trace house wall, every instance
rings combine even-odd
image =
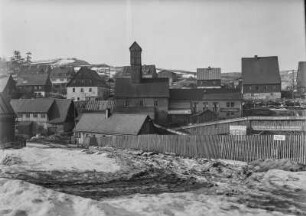
[[[221,87],[221,79],[217,79],[213,80],[197,80],[197,86],[200,87]]]
[[[89,99],[90,98],[97,98],[106,99],[109,91],[107,88],[99,87],[87,87],[81,86],[83,87],[67,87],[67,99],[71,99],[75,101],[84,101]],[[91,92],[90,90],[91,88]]]
[[[229,101],[224,100],[220,101],[221,100],[211,101],[204,101],[174,100],[170,100],[169,109],[175,110],[178,109],[191,109],[193,114],[194,113],[199,113],[204,111],[207,109],[211,111],[215,112],[218,114],[218,118],[221,119],[234,118],[241,117],[242,112],[242,108],[241,101],[237,100]],[[183,120],[186,117],[182,117]],[[216,102],[216,107],[215,105]]]
[[[51,90],[52,86],[50,85],[36,85],[34,86],[30,85],[28,86],[18,86],[18,89],[20,93],[25,94],[33,94],[37,96],[41,96],[45,97],[49,95],[47,94],[52,91]]]
[[[47,129],[48,126],[47,121],[48,121],[48,117],[47,113],[37,113],[37,117],[34,117],[34,113],[29,113],[30,116],[28,117],[26,113],[18,113],[17,117],[17,121],[31,121],[36,123],[37,125],[42,126],[43,126],[44,129]],[[42,117],[41,114],[44,114],[45,116],[46,117]]]
[[[3,143],[14,141],[15,137],[15,119],[13,115],[9,115],[5,114],[4,115],[0,115],[0,144]]]
[[[269,84],[265,85],[261,84],[256,85],[254,84],[243,84],[243,98],[246,100],[252,100],[256,99],[267,100],[271,100],[280,99],[281,97],[281,84]]]

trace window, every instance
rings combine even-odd
[[[38,117],[37,113],[33,113],[33,117],[36,118]]]
[[[218,102],[214,102],[213,105],[213,110],[214,112],[218,112],[218,108],[219,106]]]
[[[130,101],[126,100],[124,102],[124,107],[128,107],[129,106],[129,102]]]
[[[92,88],[89,88],[89,92],[92,92]]]
[[[255,86],[255,90],[258,91],[259,90],[259,86]]]
[[[73,88],[72,91],[75,92],[75,88]]]
[[[30,113],[26,113],[26,118],[30,118]]]
[[[230,105],[232,107],[234,107],[235,103],[234,105],[234,102],[231,102]]]
[[[226,107],[230,107],[230,102],[227,102],[226,105]]]
[[[20,113],[18,113],[18,118],[22,118],[23,115]]]
[[[154,100],[154,107],[157,107],[158,105],[158,101],[156,100]]]
[[[77,100],[79,101],[80,99],[78,96]]]
[[[40,114],[41,118],[45,118],[47,116],[44,114]]]
[[[145,101],[141,100],[139,102],[140,107],[143,107],[144,105],[143,101],[144,102]]]
[[[84,89],[82,87],[80,91],[83,92],[84,92]]]

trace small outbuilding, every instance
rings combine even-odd
[[[7,143],[12,142],[15,140],[15,116],[16,118],[14,111],[9,102],[7,98],[1,93],[0,94],[0,145]]]

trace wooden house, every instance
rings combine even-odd
[[[174,72],[167,70],[163,70],[159,72],[158,75],[159,78],[168,78],[169,80],[169,86],[170,86],[174,83],[172,82],[176,82],[178,79],[178,75]]]
[[[73,67],[56,67],[52,69],[50,74],[50,78],[52,85],[52,92],[54,93],[58,93],[62,95],[66,95],[67,93],[66,86],[70,80],[75,74]]]
[[[84,143],[85,137],[95,137],[97,138],[107,136],[112,136],[117,135],[115,136],[126,135],[135,135],[154,134],[155,132],[154,125],[152,121],[148,115],[138,114],[115,114],[111,115],[107,112],[105,113],[85,113],[81,116],[80,120],[76,126],[74,132],[75,130],[75,136],[80,144]]]
[[[67,85],[67,99],[71,99],[75,101],[83,101],[93,99],[97,99],[104,100],[108,98],[109,94],[109,87],[103,78],[100,77],[96,71],[91,70],[86,67],[82,67],[70,81]]]
[[[13,142],[15,139],[15,113],[8,100],[1,92],[0,95],[0,144],[4,144],[6,143]]]
[[[149,115],[151,119],[160,124],[164,124],[167,120],[167,116],[169,95],[169,84],[167,78],[143,78],[142,73],[141,54],[142,50],[140,46],[135,42],[134,42],[130,48],[131,76],[127,78],[117,78],[115,81],[115,112],[122,113],[140,113]]]
[[[29,75],[18,76],[17,80],[17,84],[16,84],[18,92],[22,94],[23,96],[28,97],[47,97],[51,93],[52,85],[50,78],[48,74],[27,74]]]
[[[253,100],[257,99],[262,100],[273,100],[281,98],[281,79],[279,69],[278,57],[276,56],[264,57],[260,57],[256,56],[252,58],[242,58],[242,86],[243,98],[247,100]]]
[[[40,134],[44,134],[62,132],[69,132],[74,128],[75,120],[77,113],[75,109],[73,101],[65,99],[41,98],[35,99],[21,99],[11,100],[11,104],[14,110],[17,115],[17,126],[19,127],[32,125],[33,129],[30,135]]]

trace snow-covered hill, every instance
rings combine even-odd
[[[78,59],[76,58],[56,58],[58,59],[42,60],[34,61],[30,64],[33,65],[49,65],[54,67],[67,66],[77,67],[81,66],[90,65],[87,61]]]

